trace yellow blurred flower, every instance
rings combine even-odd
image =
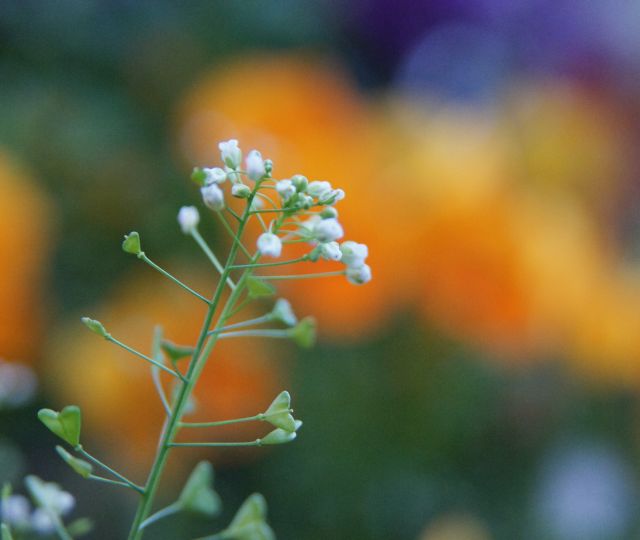
[[[452,515],[437,519],[434,523],[427,527],[417,540],[491,540],[492,536],[485,525],[481,521],[469,516],[459,515]]]
[[[94,440],[123,463],[133,463],[143,470],[154,450],[164,413],[152,383],[148,364],[114,345],[98,338],[77,321],[66,325],[54,334],[45,369],[45,383],[60,405],[74,403],[81,406],[85,420],[83,429],[90,440]],[[271,401],[286,385],[282,365],[264,342],[229,339],[218,344],[195,390],[196,412],[184,418],[190,421],[209,421],[251,416],[265,410]],[[196,341],[205,313],[202,303],[192,297],[161,276],[143,270],[119,286],[102,307],[90,312],[118,339],[142,352],[149,353],[154,326],[161,324],[166,338],[178,344],[191,345]],[[206,430],[193,430],[184,436],[194,440],[251,440],[265,433],[266,426],[247,423]],[[187,272],[185,279],[206,294],[210,294],[211,279],[204,279],[202,274]],[[163,377],[168,392],[172,386],[171,376]],[[234,459],[251,453],[234,453]],[[220,457],[225,458],[230,454],[222,452]]]
[[[51,245],[53,224],[51,204],[43,190],[15,163],[4,152],[0,152],[0,257],[2,264],[0,271],[0,357],[31,361],[38,355],[42,342],[44,308],[47,302],[44,286],[44,279],[47,273],[47,263]]]

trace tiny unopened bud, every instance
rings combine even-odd
[[[265,159],[264,162],[265,171],[267,176],[271,177],[273,169],[273,161],[270,159]]]
[[[224,183],[227,178],[227,174],[222,168],[218,167],[212,168],[204,168],[201,170],[205,173],[204,184],[206,185],[213,184],[217,184]]]
[[[286,202],[294,195],[296,194],[296,189],[291,180],[285,179],[286,180],[281,180],[277,182],[275,187],[282,200]]]
[[[256,150],[251,150],[246,159],[246,170],[247,174],[252,180],[256,181],[261,179],[266,173],[265,165],[260,152]]]
[[[291,181],[295,187],[298,192],[303,192],[306,190],[309,183],[307,178],[304,175],[297,174],[291,177]]]
[[[201,192],[204,204],[209,208],[215,211],[219,211],[223,210],[225,206],[224,197],[224,193],[217,184],[213,183],[201,188]]]
[[[281,255],[282,247],[282,242],[280,238],[276,235],[272,233],[264,233],[259,236],[257,243],[257,247],[260,252],[265,256],[275,258],[279,257]]]
[[[272,311],[271,312],[271,320],[277,321],[291,327],[297,324],[298,320],[293,310],[289,301],[280,297],[276,302]]]
[[[141,252],[141,245],[139,233],[134,231],[124,236],[124,240],[122,244],[123,251],[136,255],[139,255]]]
[[[231,193],[233,197],[244,199],[248,198],[251,194],[251,188],[246,185],[241,183],[237,183],[232,186]]]
[[[346,241],[341,244],[340,248],[342,253],[342,262],[349,267],[356,268],[363,266],[368,255],[368,247],[364,244],[359,243],[352,241]]]
[[[348,281],[354,284],[360,285],[369,282],[372,278],[371,268],[365,264],[359,267],[347,267],[346,274]]]
[[[326,260],[336,261],[340,261],[342,257],[342,253],[340,247],[338,243],[334,241],[325,243],[321,243],[318,247],[320,256]]]
[[[222,161],[229,167],[236,170],[240,165],[242,161],[242,152],[238,146],[238,140],[234,139],[229,139],[231,140],[220,142],[218,145],[221,155]]]
[[[315,225],[314,230],[314,237],[320,242],[331,242],[340,239],[344,234],[343,228],[335,218],[319,220]]]
[[[341,200],[345,199],[345,194],[344,190],[340,189],[335,189],[323,195],[319,200],[319,204],[328,205],[332,205]]]
[[[106,338],[110,336],[110,335],[100,321],[92,319],[88,317],[82,317],[81,322],[87,326],[90,330],[99,335]]]
[[[192,230],[196,228],[199,223],[200,219],[199,213],[197,209],[193,206],[185,206],[180,209],[178,214],[177,219],[181,229],[184,234],[189,234]]]
[[[312,197],[306,194],[302,193],[301,192],[298,196],[298,203],[301,208],[305,209],[309,209],[314,205],[314,201]]]
[[[311,196],[316,198],[320,200],[324,199],[328,197],[332,191],[332,187],[330,183],[326,181],[311,181],[308,185],[306,192]]]
[[[314,317],[306,317],[299,322],[295,327],[291,329],[291,336],[294,342],[296,342],[300,347],[309,348],[315,344],[316,336],[316,325]]]
[[[28,521],[30,512],[30,504],[27,498],[21,495],[11,495],[4,498],[3,497],[0,515],[2,522],[15,527],[22,527],[26,525]]]
[[[319,215],[323,219],[337,218],[338,216],[338,211],[333,207],[329,206],[322,210]]]

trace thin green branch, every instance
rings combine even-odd
[[[340,276],[347,274],[345,270],[340,271],[317,273],[293,275],[276,275],[278,276],[262,275],[258,277],[264,280],[283,280],[306,279]]]
[[[222,212],[216,212],[216,214],[225,228],[232,238],[236,239],[236,234],[235,232]],[[252,256],[248,250],[243,244],[242,242],[239,242],[239,247],[250,260]]]
[[[140,524],[140,529],[143,529],[155,522],[166,517],[174,514],[180,511],[182,507],[178,502],[174,502],[174,503],[158,511],[149,517]]]
[[[182,288],[196,297],[205,303],[209,304],[209,300],[205,297],[192,289],[177,278],[159,266],[148,258],[144,252],[141,252],[138,257],[153,268],[171,280]]]
[[[219,334],[228,330],[261,324],[268,322],[272,320],[271,314],[266,314],[266,315],[252,319],[240,322],[225,326],[219,329],[209,331],[207,335]]]
[[[199,442],[177,443],[170,443],[169,446],[172,447],[246,447],[261,446],[261,442],[258,440],[247,442]]]
[[[307,261],[310,255],[306,254],[298,258],[283,261],[266,263],[247,264],[235,265],[230,268],[234,270],[236,269],[257,268],[270,267],[286,265]]]
[[[87,477],[88,479],[100,482],[127,488],[128,489],[135,489],[129,484],[125,482],[118,481],[91,474]],[[136,490],[140,493],[140,491]]]
[[[263,330],[257,329],[247,330],[223,333],[219,334],[220,339],[228,338],[249,337],[278,338],[291,338],[291,330],[289,329],[284,330],[278,329],[267,329]]]
[[[125,344],[121,342],[112,336],[108,334],[105,339],[121,347],[131,353],[139,357],[155,366],[160,369],[176,377],[184,382],[184,377],[178,372],[172,370],[162,364]]]
[[[144,489],[136,484],[95,457],[88,452],[80,445],[75,447],[75,450],[87,459],[108,472],[120,480],[129,487],[137,491],[141,494],[144,494]]]
[[[171,412],[171,408],[162,383],[159,370],[156,366],[151,366],[152,379],[157,392],[161,401],[166,414],[170,416]],[[154,330],[154,336],[152,344],[152,354],[154,358],[158,359],[158,362],[162,363],[162,352],[161,348],[162,338],[162,330],[160,326],[156,326]],[[174,364],[174,368],[178,369]]]
[[[190,232],[191,235],[195,240],[221,276],[225,273],[223,267],[218,259],[205,241],[200,234],[196,227],[193,227]],[[227,276],[226,281],[230,288],[234,290],[236,286],[232,279]]]

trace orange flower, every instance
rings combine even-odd
[[[85,419],[85,430],[88,438],[93,439],[124,463],[135,463],[144,469],[143,461],[152,455],[164,415],[159,399],[153,387],[148,364],[114,345],[98,338],[77,322],[58,331],[51,347],[44,380],[60,404],[76,403],[81,406]],[[264,410],[285,385],[280,363],[266,352],[269,348],[258,341],[230,339],[218,344],[195,390],[196,413],[184,418],[189,421],[208,421],[251,416]],[[167,339],[179,344],[195,344],[205,313],[203,304],[150,270],[141,272],[123,284],[106,304],[92,314],[118,339],[142,352],[149,353],[154,325],[161,324]],[[193,430],[185,436],[192,440],[250,440],[268,431],[268,426],[245,423],[208,430]],[[192,274],[185,279],[197,285],[210,282]],[[171,376],[163,378],[168,391],[172,386]],[[208,294],[207,286],[201,285],[200,290]]]
[[[0,153],[0,257],[2,264],[0,271],[0,356],[9,359],[33,361],[39,351],[43,326],[43,307],[46,303],[43,286],[51,240],[52,216],[50,202],[40,188],[4,153]]]

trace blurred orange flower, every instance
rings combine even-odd
[[[133,463],[144,471],[152,454],[164,416],[160,401],[151,382],[149,366],[143,361],[86,330],[78,321],[62,328],[55,334],[46,366],[45,378],[49,391],[55,395],[59,404],[78,403],[84,413],[86,434],[123,463]],[[190,421],[208,421],[251,416],[264,410],[285,385],[282,363],[259,340],[222,340],[217,346],[195,390],[196,412],[184,418]],[[203,304],[150,270],[137,274],[122,284],[104,305],[91,313],[118,339],[142,352],[149,353],[154,326],[160,323],[167,339],[179,344],[190,345],[195,343],[205,314]],[[213,435],[216,440],[250,440],[268,431],[268,426],[246,423],[205,430],[192,430],[189,440],[206,440]],[[186,281],[195,285],[212,282],[193,272],[187,272]],[[168,392],[171,387],[171,376],[163,378]],[[201,286],[201,291],[208,295],[207,286]],[[248,455],[234,452],[234,457]]]
[[[47,303],[44,286],[53,228],[51,204],[43,190],[15,163],[4,153],[0,151],[0,255],[2,266],[0,270],[0,357],[30,361],[38,355],[42,341],[44,307]]]

